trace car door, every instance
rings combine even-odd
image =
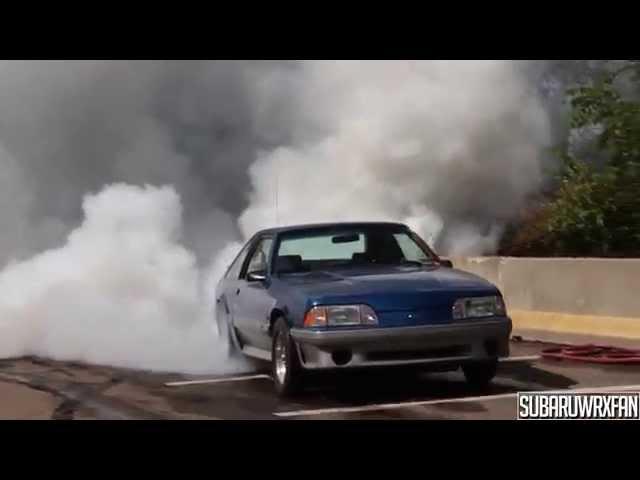
[[[270,350],[270,340],[268,332],[270,313],[275,303],[269,292],[269,269],[273,239],[270,235],[259,238],[251,250],[248,259],[243,267],[237,284],[233,309],[234,323],[241,336],[242,342],[264,350]]]
[[[254,242],[249,241],[238,254],[228,269],[216,290],[216,319],[219,329],[224,328],[220,326],[220,322],[225,322],[230,327],[234,326],[234,319],[233,310],[235,302],[236,293],[242,268]]]

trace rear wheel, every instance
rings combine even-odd
[[[475,389],[486,389],[496,375],[498,361],[495,358],[490,360],[482,361],[478,361],[466,364],[462,366],[462,370],[469,385]]]
[[[285,319],[281,317],[276,320],[273,330],[272,351],[272,375],[276,391],[281,396],[293,395],[301,389],[303,372],[300,366],[295,344],[289,333],[289,328]]]

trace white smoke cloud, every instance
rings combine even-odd
[[[249,169],[253,189],[249,206],[239,218],[242,230],[246,236],[277,221],[281,224],[350,220],[391,220],[411,223],[423,235],[453,254],[478,254],[492,252],[500,235],[493,223],[504,223],[542,181],[542,149],[549,144],[550,136],[547,114],[516,63],[483,61],[449,62],[307,62],[298,74],[302,78],[296,92],[304,118],[297,130],[323,133],[298,135],[299,140],[263,153]]]
[[[550,143],[549,119],[521,63],[485,61],[445,62],[0,62],[0,239],[0,279],[0,357],[34,355],[137,368],[191,372],[218,372],[245,367],[225,360],[213,326],[213,291],[221,274],[246,238],[259,228],[281,224],[344,220],[391,220],[408,222],[443,254],[473,254],[493,252],[503,225],[542,182],[542,149]],[[149,183],[168,187],[136,186]]]
[[[238,369],[243,366],[229,363],[218,341],[210,305],[202,298],[201,275],[197,268],[194,255],[180,244],[182,229],[182,211],[178,194],[170,187],[141,187],[120,184],[108,186],[98,194],[87,196],[83,202],[84,222],[71,232],[65,245],[39,254],[28,260],[9,265],[0,275],[0,357],[36,355],[57,359],[146,369],[197,373]]]

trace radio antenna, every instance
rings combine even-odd
[[[279,221],[278,200],[278,171],[276,167],[275,174],[275,188],[274,197],[275,203],[275,218],[276,226],[279,226]]]

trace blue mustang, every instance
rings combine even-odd
[[[309,370],[418,364],[443,370],[455,370],[461,367],[469,383],[479,387],[487,385],[495,375],[498,358],[508,355],[511,326],[500,291],[494,285],[479,277],[453,268],[450,262],[440,259],[420,237],[401,223],[335,223],[284,227],[260,231],[250,239],[227,270],[216,291],[218,330],[226,341],[231,354],[239,353],[271,362],[276,391],[282,395],[291,394],[301,386],[305,372]]]

